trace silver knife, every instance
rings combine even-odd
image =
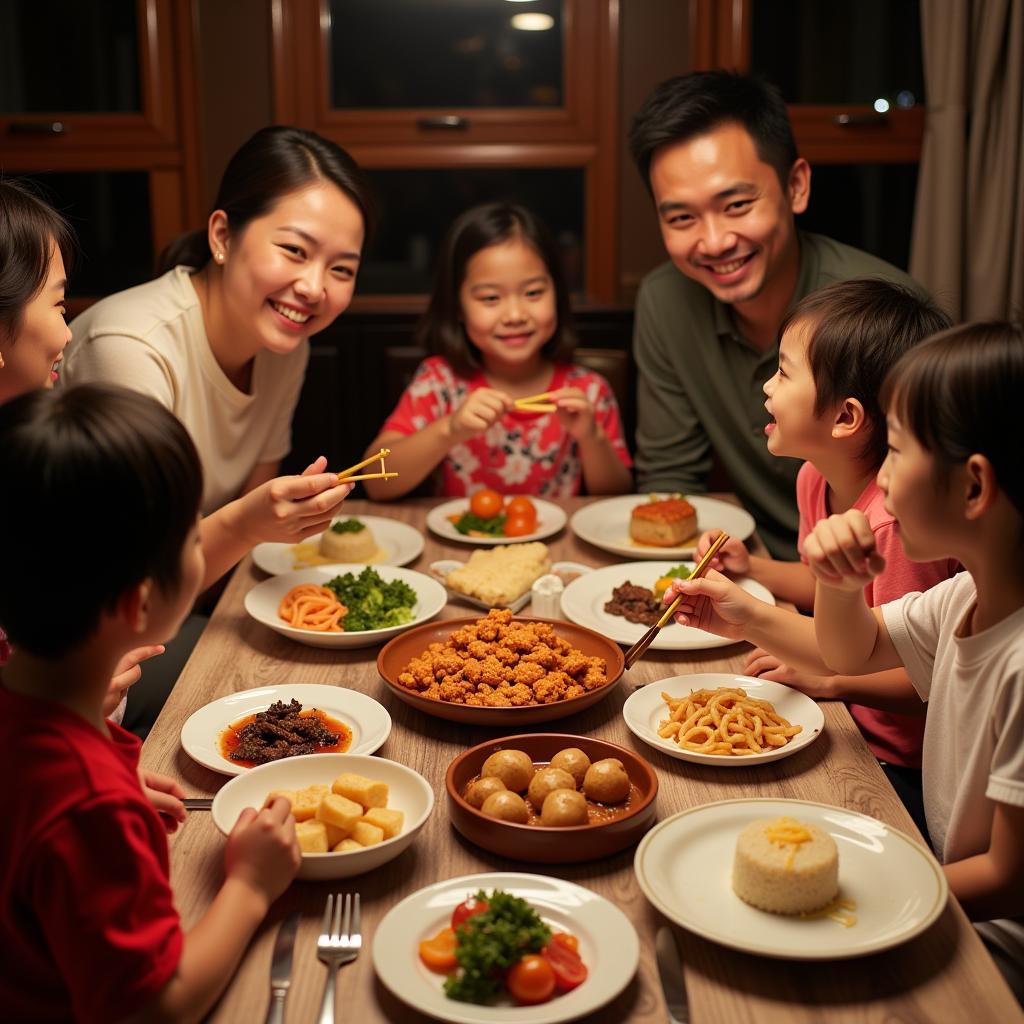
[[[664,926],[658,929],[656,940],[656,956],[658,969],[671,1024],[690,1024],[690,1016],[688,1000],[684,980],[682,955],[672,930]]]
[[[271,985],[271,1000],[265,1024],[283,1024],[285,1001],[290,987],[293,952],[297,929],[301,916],[299,912],[294,912],[279,927],[275,942],[270,975]]]

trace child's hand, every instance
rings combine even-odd
[[[556,405],[556,415],[564,430],[577,442],[582,442],[594,437],[597,431],[593,407],[584,392],[577,388],[563,388],[551,393],[550,398]]]
[[[355,485],[338,481],[336,473],[325,472],[327,460],[321,455],[301,475],[277,477],[257,487],[233,504],[233,511],[237,519],[237,529],[253,544],[264,541],[294,543],[326,529]]]
[[[227,876],[238,879],[267,900],[268,905],[284,892],[297,872],[301,862],[301,854],[295,832],[295,822],[291,812],[291,804],[286,798],[277,797],[259,812],[250,807],[243,810],[230,834],[225,853],[225,871]]]
[[[830,677],[815,675],[791,668],[783,663],[776,657],[761,648],[755,648],[749,656],[742,674],[772,680],[790,686],[815,699],[827,699],[831,698]]]
[[[481,434],[513,407],[513,401],[504,391],[488,388],[481,388],[472,392],[463,404],[452,413],[450,419],[450,434],[454,442],[461,442]]]
[[[674,617],[682,625],[703,629],[730,639],[743,639],[745,626],[750,621],[757,601],[725,576],[711,569],[705,576],[695,580],[673,580],[665,592],[663,603],[668,605],[680,594],[684,595]]]
[[[849,592],[860,591],[885,568],[884,558],[877,552],[875,538],[868,521],[862,512],[852,509],[840,515],[832,515],[818,522],[812,531],[805,539],[803,552],[809,568],[817,580],[829,586]]]
[[[144,646],[131,650],[120,659],[117,665],[102,706],[103,717],[109,717],[119,705],[126,692],[142,675],[140,663],[165,652],[165,647],[161,644]]]
[[[184,790],[172,779],[167,776],[139,768],[138,775],[145,795],[160,814],[167,832],[171,833],[175,832],[179,824],[185,821],[186,813],[182,800],[186,797]]]
[[[743,575],[749,572],[750,566],[750,556],[743,542],[736,538],[730,538],[722,546],[709,564],[709,568],[733,575]],[[695,550],[695,561],[699,561],[715,541],[722,531],[718,529],[713,529],[704,532],[700,537]]]

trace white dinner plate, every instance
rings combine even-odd
[[[405,523],[384,517],[359,515],[353,516],[338,516],[337,522],[353,517],[364,523],[373,533],[378,545],[378,554],[364,564],[401,566],[412,562],[423,550],[425,541],[422,532]],[[257,545],[252,552],[253,561],[263,571],[273,575],[304,569],[321,563],[318,551],[321,534],[316,534],[297,544],[267,542]]]
[[[626,495],[596,501],[577,510],[570,520],[570,528],[579,538],[607,551],[629,558],[662,560],[672,558],[678,560],[693,554],[699,534],[711,528],[721,529],[740,540],[747,540],[755,531],[755,520],[746,510],[730,503],[708,497],[685,495],[686,499],[694,508],[697,514],[697,532],[678,547],[657,547],[638,543],[629,536],[629,527],[632,511],[637,505],[649,502],[650,495]]]
[[[298,700],[305,709],[319,708],[351,729],[352,739],[348,754],[368,755],[378,750],[388,737],[392,727],[391,716],[381,704],[360,692],[340,686],[309,684],[288,684],[262,687],[229,694],[198,709],[186,720],[181,731],[181,746],[194,761],[214,771],[228,775],[240,775],[250,770],[223,757],[220,751],[220,736],[229,726],[250,714],[264,711],[277,701]]]
[[[448,540],[474,545],[489,546],[504,544],[513,544],[539,540],[554,535],[566,525],[567,515],[561,507],[551,502],[533,497],[529,498],[537,509],[537,529],[528,535],[513,537],[478,537],[462,535],[448,518],[452,515],[461,515],[469,510],[469,498],[463,497],[441,503],[430,510],[426,518],[426,524],[434,533]]]
[[[619,643],[631,645],[642,639],[649,627],[640,623],[631,623],[621,616],[608,613],[604,609],[615,588],[627,582],[652,589],[655,581],[677,565],[685,564],[692,570],[693,562],[675,561],[622,563],[597,569],[572,581],[562,594],[562,612],[569,620],[597,631]],[[650,646],[651,650],[693,650],[726,646],[738,642],[703,630],[670,622],[659,633]],[[770,591],[757,581],[746,578],[738,578],[734,581],[743,589],[760,600],[772,605],[776,602]]]
[[[375,972],[386,988],[411,1007],[439,1019],[457,1024],[556,1024],[590,1014],[616,997],[633,977],[639,963],[639,941],[632,923],[616,905],[590,890],[557,878],[531,874],[494,872],[454,878],[430,885],[405,898],[390,910],[379,923],[374,935],[372,955]],[[588,970],[588,978],[575,989],[535,1006],[496,1005],[483,1006],[451,1000],[442,992],[443,976],[429,971],[418,958],[418,943],[448,926],[455,906],[480,889],[501,889],[526,900],[553,929],[571,932],[579,939],[579,952]]]
[[[685,810],[657,824],[641,841],[634,859],[635,874],[646,897],[666,917],[700,936],[739,950],[780,959],[801,960],[831,960],[858,957],[894,947],[923,932],[939,915],[947,903],[948,887],[942,868],[930,852],[903,833],[874,818],[838,807],[807,801],[765,798],[728,800]],[[789,917],[759,910],[743,902],[732,890],[731,873],[737,836],[750,822],[784,816],[816,825],[835,839],[839,857],[839,897],[855,901],[856,924],[848,928],[828,918]]]
[[[258,584],[247,592],[244,601],[245,609],[253,618],[284,636],[311,646],[331,648],[359,648],[381,643],[403,631],[433,618],[445,605],[447,597],[444,587],[434,579],[416,571],[394,566],[373,566],[375,570],[386,583],[398,579],[406,583],[416,592],[417,598],[411,621],[403,625],[371,630],[329,633],[292,627],[278,616],[279,603],[294,586],[306,583],[324,584],[336,576],[351,573],[357,576],[367,567],[359,564],[333,564],[277,575]]]
[[[727,673],[703,673],[666,678],[636,689],[625,702],[622,713],[627,726],[637,737],[663,753],[682,760],[728,768],[761,764],[787,757],[810,744],[823,732],[825,725],[824,715],[817,703],[806,695],[777,682]],[[684,697],[694,690],[723,688],[742,688],[751,698],[770,702],[778,714],[794,725],[802,725],[802,731],[791,738],[785,746],[771,749],[765,753],[742,756],[718,756],[685,749],[672,740],[660,737],[657,731],[661,723],[668,719],[668,706],[660,695],[664,692],[675,698]]]

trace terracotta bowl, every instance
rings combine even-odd
[[[447,770],[445,778],[451,822],[465,838],[486,850],[514,860],[541,863],[572,863],[604,858],[638,842],[656,820],[657,775],[646,760],[631,750],[603,740],[567,734],[537,733],[511,736],[485,742],[470,749],[452,761]],[[502,748],[523,750],[535,764],[545,764],[556,752],[567,747],[578,747],[593,761],[611,757],[619,758],[641,797],[626,816],[609,822],[566,827],[550,827],[504,822],[484,815],[464,800],[462,794],[470,780],[478,775],[486,758]]]
[[[583,695],[554,703],[522,707],[475,707],[425,698],[398,683],[398,677],[412,659],[421,655],[432,642],[445,642],[454,631],[477,622],[481,616],[434,621],[405,631],[387,643],[378,654],[377,663],[378,672],[394,696],[407,704],[435,717],[480,726],[503,726],[528,727],[570,715],[589,707],[606,697],[613,690],[624,670],[624,654],[618,644],[590,629],[561,620],[515,617],[512,621],[518,623],[546,622],[555,627],[556,634],[565,639],[585,655],[604,657],[607,667],[608,683]]]

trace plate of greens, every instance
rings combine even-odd
[[[430,620],[444,607],[447,597],[444,587],[427,575],[400,567],[333,564],[280,574],[257,585],[245,595],[245,609],[255,620],[287,637],[312,646],[332,648],[357,648],[382,643],[406,629]],[[302,621],[310,621],[310,626],[294,626],[281,614],[290,602],[307,597],[311,599],[312,613]],[[320,603],[330,611],[332,601],[345,611],[329,628],[318,628],[337,616],[319,614]]]
[[[557,878],[524,873],[496,872],[448,879],[420,889],[391,908],[378,924],[373,937],[372,960],[381,983],[406,1004],[434,1018],[461,1024],[503,1024],[510,1021],[555,1024],[589,1015],[616,997],[629,983],[638,968],[640,947],[637,933],[625,913],[610,901],[583,886]],[[524,971],[518,966],[523,957],[550,962],[556,979],[553,991],[537,991],[542,979],[535,963]],[[445,974],[445,930],[455,923],[456,967]],[[549,947],[564,945],[556,936],[567,939],[573,955],[551,955]],[[533,1005],[517,1005],[516,987],[534,1000]]]
[[[489,519],[482,519],[470,512],[470,498],[459,498],[441,503],[430,510],[426,518],[426,525],[436,534],[445,539],[468,544],[485,546],[501,544],[505,545],[538,540],[554,535],[566,525],[567,515],[559,505],[531,496],[529,500],[536,513],[536,526],[530,533],[511,535],[505,533],[506,515],[499,514]]]

